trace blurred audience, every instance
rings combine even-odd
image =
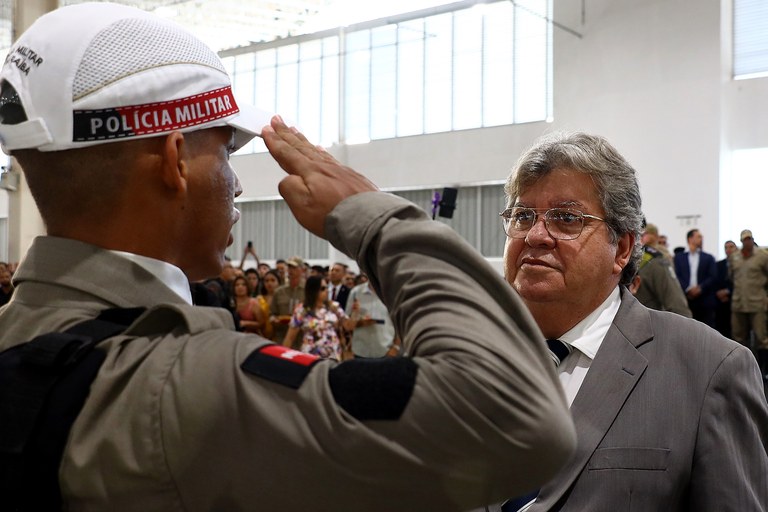
[[[264,319],[259,307],[258,300],[251,295],[251,287],[247,278],[238,276],[233,282],[233,301],[235,305],[235,310],[239,318],[241,331],[253,333],[259,333],[261,325]]]
[[[248,281],[249,287],[251,291],[251,297],[255,297],[261,293],[261,276],[256,268],[250,268],[245,270],[244,276]]]
[[[342,308],[347,308],[347,300],[351,290],[343,281],[345,274],[346,276],[349,272],[348,266],[342,263],[336,262],[330,267],[328,275],[329,283],[329,297],[340,304]]]
[[[281,285],[286,284],[288,277],[288,266],[286,261],[282,259],[276,260],[275,268],[278,273],[280,277],[280,281]]]
[[[729,240],[724,243],[725,258],[717,262],[717,273],[718,279],[716,289],[716,296],[718,300],[718,304],[716,310],[716,328],[720,333],[729,338],[732,336],[731,327],[731,298],[733,291],[733,283],[729,274],[729,256],[739,250],[734,241]]]
[[[303,301],[294,311],[290,321],[290,325],[283,340],[283,345],[287,347],[294,347],[303,352],[315,355],[319,357],[341,361],[343,348],[340,336],[342,324],[348,318],[338,303],[330,300],[328,296],[328,288],[326,280],[320,276],[309,276],[306,281]]]
[[[288,282],[277,289],[270,303],[270,320],[273,326],[273,335],[271,339],[279,343],[283,341],[287,332],[289,323],[296,307],[301,304],[305,294],[304,289],[304,277],[305,267],[303,258],[295,256],[285,261],[288,277]]]
[[[378,358],[390,355],[397,355],[400,351],[400,342],[396,335],[395,329],[386,306],[380,299],[373,288],[367,282],[357,286],[350,291],[346,312],[352,323],[351,350],[355,358]]]
[[[12,276],[11,272],[6,264],[3,264],[0,268],[0,305],[4,305],[8,303],[13,294],[14,288],[12,282]]]
[[[280,277],[276,270],[270,269],[263,276],[261,282],[261,293],[256,297],[261,313],[262,322],[260,335],[268,339],[273,339],[274,332],[273,324],[270,320],[270,304],[274,296],[275,292],[280,285]]]
[[[213,304],[206,304],[212,306],[223,307],[232,312],[235,310],[234,305],[232,285],[234,280],[237,275],[231,261],[227,258],[219,276],[205,281],[205,285],[211,292],[215,300]]]
[[[263,263],[259,263],[258,267],[258,272],[260,276],[261,277],[262,277],[272,268],[266,263],[261,262]]]

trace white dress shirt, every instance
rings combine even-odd
[[[149,272],[157,278],[189,304],[192,305],[192,297],[188,279],[184,273],[177,267],[171,264],[157,259],[122,251],[109,251],[115,254],[130,260],[137,264]]]
[[[694,287],[697,286],[698,282],[697,276],[701,250],[697,250],[693,252],[688,252],[688,258],[690,273],[689,287],[685,290],[688,291]]]
[[[603,341],[618,311],[621,302],[618,285],[600,306],[558,339],[570,344],[574,349],[572,353],[565,358],[558,368],[559,376],[564,389],[569,406],[572,404],[584,380],[593,360]]]
[[[333,283],[329,283],[329,293],[328,297],[332,300],[337,300],[340,289],[342,285],[342,283],[335,285]]]

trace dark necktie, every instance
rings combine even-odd
[[[333,286],[332,296],[332,300],[336,301],[338,286]]]
[[[554,339],[546,340],[552,359],[556,367],[560,365],[565,358],[571,353],[573,349],[571,345],[560,340]],[[539,495],[539,489],[528,494],[511,499],[504,503],[501,508],[501,512],[516,512],[533,500]]]
[[[567,343],[557,339],[550,339],[546,341],[550,351],[550,355],[556,367],[560,365],[565,358],[571,353],[573,349],[571,345]]]
[[[535,499],[538,495],[539,489],[538,489],[530,493],[529,494],[509,500],[503,504],[501,508],[501,512],[517,512],[524,506]]]

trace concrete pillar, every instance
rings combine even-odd
[[[21,260],[35,237],[44,233],[44,225],[29,190],[20,167],[16,160],[12,159],[10,172],[18,177],[18,185],[15,191],[8,191],[9,210],[8,227],[8,259],[13,263]],[[58,0],[15,0],[14,5],[13,26],[14,40],[40,16],[58,7]]]

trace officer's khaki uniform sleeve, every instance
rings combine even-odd
[[[447,226],[430,220],[421,209],[395,196],[375,192],[355,196],[338,205],[326,223],[326,235],[335,246],[356,259],[378,289],[392,315],[408,356],[401,361],[389,358],[389,367],[371,372],[380,376],[373,387],[353,371],[350,383],[332,377],[337,370],[354,366],[326,361],[315,364],[297,389],[244,372],[239,366],[263,342],[254,337],[209,332],[188,338],[176,359],[162,393],[160,422],[166,469],[186,510],[343,511],[461,511],[535,489],[554,475],[575,448],[575,434],[566,403],[541,335],[519,298],[483,258]],[[370,392],[371,400],[386,402],[387,394],[407,398],[398,414],[382,419],[361,419],[338,404],[353,393]],[[404,391],[401,376],[412,366],[416,373],[413,385]]]
[[[667,311],[679,314],[688,318],[692,318],[692,313],[688,305],[686,297],[670,263],[663,258],[655,258],[658,262],[652,261],[648,263],[648,266],[653,266],[653,273],[654,287],[658,292],[659,299],[662,311]]]

